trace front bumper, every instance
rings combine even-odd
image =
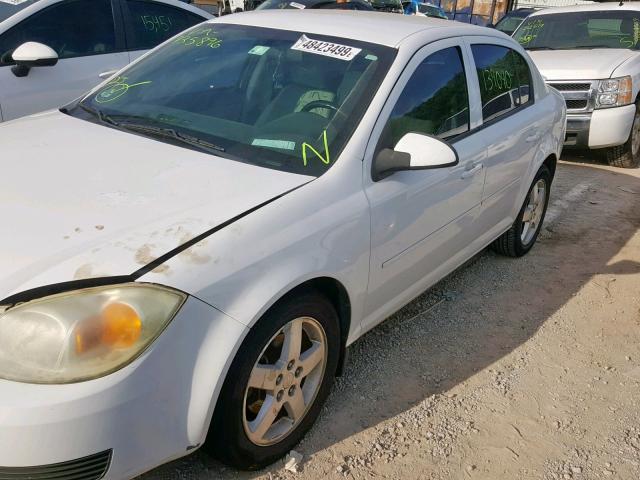
[[[190,297],[176,317],[148,350],[132,364],[108,376],[86,382],[64,385],[34,385],[0,380],[0,478],[3,471],[12,479],[33,478],[53,478],[24,476],[34,471],[46,471],[57,464],[77,463],[86,457],[109,452],[109,461],[104,479],[115,480],[129,479],[161,464],[189,453],[203,442],[218,394],[229,363],[245,334],[246,327],[201,301]],[[89,476],[79,475],[76,480],[93,479]],[[80,464],[81,474],[89,471]]]
[[[567,126],[565,140],[565,147],[581,147],[594,149],[622,145],[628,140],[631,130],[636,109],[635,105],[627,105],[627,106],[595,110],[590,113],[567,113]]]

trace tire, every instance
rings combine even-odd
[[[269,465],[285,455],[299,442],[315,421],[329,393],[337,368],[340,349],[340,333],[338,316],[332,304],[322,295],[313,290],[290,296],[270,309],[250,331],[234,359],[225,380],[214,414],[205,449],[226,464],[242,470],[257,470]],[[266,376],[262,386],[269,382],[271,394],[262,388],[249,387],[249,380],[263,364],[280,365],[277,374]],[[285,350],[299,321],[303,339],[299,359],[291,368]],[[317,354],[322,349],[325,358],[307,372],[303,371],[303,359],[312,358],[307,354],[312,351]],[[266,418],[267,412],[279,412],[275,421],[262,438],[260,425],[259,418]],[[295,399],[300,397],[306,406],[298,409],[297,419],[291,414]],[[290,430],[279,438],[278,433],[281,426]],[[317,351],[319,343],[324,338],[325,347]],[[258,426],[253,433],[251,429],[255,422]],[[307,394],[313,399],[307,402]],[[295,394],[291,394],[292,385]]]
[[[520,257],[526,254],[534,245],[540,231],[548,205],[550,188],[552,180],[551,172],[544,164],[538,171],[531,185],[522,207],[512,227],[492,243],[491,248],[496,252],[502,255],[512,257]],[[544,186],[544,198],[538,201],[535,208],[530,209],[533,198],[534,187],[538,187],[537,194],[541,194],[539,188],[542,183]],[[533,211],[535,214],[529,222],[525,218],[525,213],[529,219],[529,216]],[[532,229],[531,220],[535,219],[535,224]]]
[[[606,156],[608,164],[615,167],[626,168],[636,168],[640,167],[640,110],[636,104],[636,111],[629,138],[623,145],[616,146],[605,149]]]

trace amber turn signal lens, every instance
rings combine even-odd
[[[620,83],[618,97],[618,105],[627,105],[633,103],[632,92],[632,81],[630,77],[625,77],[620,80]]]
[[[140,337],[142,328],[142,322],[140,317],[134,308],[127,304],[123,303],[113,303],[106,306],[102,312],[103,324],[102,343],[109,346],[117,348],[125,348],[134,345]]]

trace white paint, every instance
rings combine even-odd
[[[588,144],[589,148],[599,148],[620,145],[624,143],[628,140],[636,111],[636,106],[634,104],[626,106],[596,110],[592,113],[589,133]]]
[[[399,140],[394,149],[395,151],[408,153],[411,157],[410,162],[410,168],[426,168],[452,164],[456,161],[456,154],[447,144],[435,138],[415,133],[408,133]]]
[[[17,62],[31,62],[39,60],[53,60],[58,58],[57,53],[49,47],[40,43],[34,42],[26,42],[15,50],[12,55],[13,60]]]

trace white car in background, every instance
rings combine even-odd
[[[523,49],[510,38],[486,28],[438,20],[380,13],[282,10],[232,15],[192,28],[146,56],[65,109],[22,118],[0,126],[0,215],[9,230],[0,240],[0,479],[71,478],[75,480],[126,479],[203,447],[235,467],[257,470],[291,450],[315,421],[352,342],[489,245],[508,256],[522,256],[532,248],[540,230],[564,137],[565,109],[562,97],[546,85]]]
[[[610,165],[628,168],[640,168],[640,111],[638,102],[640,89],[640,2],[612,2],[541,10],[527,17],[513,35],[529,53],[548,83],[559,91],[564,96],[567,106],[567,131],[566,146],[603,149]]]
[[[0,121],[7,121],[18,117],[61,106],[75,99],[150,49],[183,30],[210,18],[209,13],[176,0],[0,0]]]

